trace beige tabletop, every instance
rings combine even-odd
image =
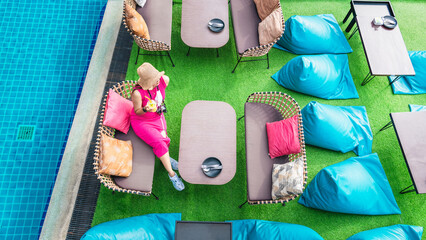
[[[403,75],[416,75],[408,54],[407,49],[398,25],[393,29],[389,29],[383,26],[375,26],[372,22],[375,17],[387,16],[388,15],[395,16],[389,1],[353,1],[354,10],[359,31],[364,50],[370,70],[370,74],[377,76],[385,76],[394,75],[398,76]]]
[[[182,0],[182,12],[181,35],[183,42],[190,47],[201,48],[219,48],[225,45],[229,39],[229,28],[228,5],[228,0]],[[224,29],[218,33],[212,32],[208,27],[208,22],[215,18],[220,18],[224,23]]]
[[[408,112],[392,113],[390,114],[397,137],[405,160],[416,191],[419,194],[426,193],[426,144],[425,140],[426,136],[426,129],[425,125],[426,119],[426,111],[421,111],[417,112]]]
[[[228,103],[215,101],[194,101],[187,104],[184,108],[182,115],[180,143],[179,156],[179,172],[182,178],[189,183],[194,184],[220,185],[228,182],[234,177],[236,170],[236,114],[233,108]],[[201,168],[203,161],[210,157],[215,157],[221,161],[223,168],[217,177],[211,178],[205,175]]]

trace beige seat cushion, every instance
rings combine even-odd
[[[262,20],[263,20],[268,16],[276,9],[279,7],[279,0],[254,0],[254,2],[256,5],[257,10],[259,18]]]
[[[239,54],[243,54],[246,50],[250,48],[259,46],[258,26],[261,20],[257,15],[255,3],[251,0],[232,0],[230,3],[231,7],[232,21],[234,31],[235,41],[236,47]]]
[[[122,141],[108,136],[102,133],[101,140],[101,148],[100,169],[98,173],[118,176],[127,177],[131,174],[132,170],[132,166],[133,150],[131,141]]]
[[[127,23],[129,27],[133,32],[133,33],[142,38],[149,39],[150,39],[150,35],[149,34],[147,25],[145,21],[141,15],[133,8],[129,5],[125,3],[126,19]]]
[[[271,192],[272,186],[272,180],[271,176],[273,169],[273,164],[283,164],[289,161],[288,156],[283,156],[271,159],[269,155],[267,134],[266,127],[266,122],[273,122],[282,120],[283,118],[279,111],[273,106],[261,103],[245,102],[245,131],[246,155],[247,179],[248,201],[254,201],[271,200],[272,198]]]
[[[137,5],[136,10],[140,15],[142,15],[148,27],[151,40],[160,41],[165,43],[171,47],[172,22],[173,14],[173,10],[172,8],[173,4],[173,0],[147,0],[146,5],[142,8]]]
[[[283,31],[282,18],[282,12],[281,8],[277,8],[268,16],[261,22],[259,24],[258,29],[259,37],[259,41],[260,45],[266,45],[273,42],[282,35]]]
[[[155,156],[153,152],[151,147],[142,140],[136,135],[131,126],[127,134],[117,131],[115,132],[115,138],[126,141],[131,141],[133,146],[133,152],[132,173],[127,177],[122,177],[114,176],[112,177],[115,183],[120,187],[125,189],[134,190],[145,192],[151,192],[152,188],[154,174],[155,162]]]

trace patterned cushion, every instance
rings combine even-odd
[[[149,39],[150,39],[150,35],[149,34],[147,25],[145,21],[141,15],[133,8],[129,5],[125,3],[126,19],[127,23],[130,29],[138,36],[142,38]]]
[[[259,41],[260,45],[266,45],[273,42],[282,35],[283,31],[282,20],[282,12],[281,8],[278,8],[275,10],[261,22],[259,23],[258,27]]]
[[[290,195],[299,194],[303,193],[303,175],[304,163],[302,157],[298,157],[295,161],[284,164],[273,164],[272,181],[272,200],[280,199],[286,197]]]
[[[101,140],[101,155],[100,162],[99,173],[124,177],[128,177],[132,171],[132,166],[133,150],[131,141],[124,141],[113,138],[106,135],[102,133]]]

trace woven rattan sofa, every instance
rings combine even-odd
[[[305,188],[307,179],[307,166],[302,117],[299,105],[293,98],[286,94],[278,92],[264,92],[260,93],[254,93],[249,96],[245,104],[245,127],[246,149],[247,187],[247,201],[240,206],[240,208],[247,202],[251,204],[284,203],[290,201],[296,198],[299,195],[291,195],[282,199],[276,200],[272,200],[272,196],[271,192],[272,186],[272,174],[273,164],[282,164],[296,159],[302,157],[304,164],[303,183]],[[266,122],[273,122],[292,117],[298,114],[298,129],[301,152],[271,159],[268,153],[268,143],[266,127]]]
[[[102,107],[94,155],[94,171],[101,183],[105,185],[108,188],[114,191],[130,193],[139,195],[150,196],[151,194],[155,163],[155,155],[154,155],[151,147],[149,146],[137,136],[131,128],[127,134],[122,133],[104,125],[103,124],[107,95],[105,95]],[[100,145],[101,139],[101,134],[102,134],[122,140],[128,140],[132,141],[133,151],[132,171],[129,177],[119,177],[98,173],[100,159],[102,155],[102,150]],[[130,81],[123,81],[113,86],[112,89],[123,97],[126,98],[130,98],[134,85],[135,87],[136,82]]]
[[[258,15],[257,11],[256,6],[253,0],[230,0],[233,27],[234,31],[235,41],[236,48],[238,56],[238,61],[232,72],[233,74],[235,70],[240,62],[244,62],[262,60],[267,60],[267,67],[269,70],[269,58],[268,53],[272,46],[280,39],[278,38],[273,42],[269,44],[265,45],[260,45],[259,40],[258,30],[258,26],[261,21]],[[247,60],[240,60],[244,57],[258,57],[266,55],[266,58],[261,59]],[[282,17],[283,31],[285,24],[284,20]]]
[[[135,63],[136,65],[137,63],[139,55],[168,56],[171,62],[173,67],[175,66],[169,52],[171,48],[172,20],[172,10],[173,0],[155,0],[147,1],[144,7],[142,8],[137,5],[134,0],[124,0],[123,9],[123,21],[124,25],[133,38],[138,46],[138,52]],[[147,25],[150,36],[151,39],[146,39],[134,34],[128,25],[126,19],[126,13],[124,4],[128,4],[142,15]],[[140,53],[141,48],[148,51],[164,51],[168,54],[162,54]]]

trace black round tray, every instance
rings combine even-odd
[[[225,26],[224,22],[220,19],[216,18],[213,19],[208,22],[208,27],[211,31],[216,32],[217,32],[217,33],[222,31],[223,30]]]
[[[208,166],[220,166],[222,167],[220,160],[214,157],[209,157],[203,161],[201,168],[204,174],[209,177],[213,177],[212,178],[217,176],[221,173],[222,169],[212,169],[208,168]],[[203,166],[207,166],[207,169],[205,168],[203,168]]]
[[[397,25],[397,20],[392,16],[384,16],[383,18],[382,16],[383,22],[383,26],[387,28],[392,29],[396,27]]]

